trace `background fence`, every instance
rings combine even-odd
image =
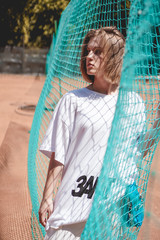
[[[46,56],[48,52],[49,49],[27,49],[20,47],[15,47],[6,46],[5,48],[1,49],[0,50],[0,72],[5,73],[14,73],[35,74],[33,73],[40,74],[44,74],[46,69]]]

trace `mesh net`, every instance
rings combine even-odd
[[[32,126],[29,146],[28,161],[28,165],[29,185],[32,203],[32,233],[33,239],[43,239],[45,232],[43,227],[39,224],[38,217],[38,212],[43,193],[47,172],[49,159],[38,151],[56,105],[59,100],[64,94],[70,90],[84,87],[88,84],[83,80],[80,69],[81,48],[84,37],[90,29],[96,29],[107,26],[116,26],[123,34],[126,38],[125,52],[119,91],[117,103],[111,130],[108,140],[107,147],[100,176],[99,176],[91,211],[83,232],[80,239],[137,239],[137,235],[141,227],[144,215],[153,217],[155,224],[159,225],[159,216],[150,212],[144,211],[147,187],[151,165],[154,153],[159,140],[159,131],[160,125],[157,118],[160,87],[159,76],[160,56],[159,58],[160,48],[159,44],[160,36],[159,32],[160,22],[160,5],[159,0],[152,2],[149,0],[141,1],[137,0],[131,1],[116,0],[112,1],[102,0],[72,0],[62,14],[56,38],[50,59],[48,73],[36,110]]]
[[[46,73],[47,75],[50,68],[51,62],[53,57],[54,49],[56,41],[56,36],[54,33],[52,37],[52,42],[48,53],[46,59]]]

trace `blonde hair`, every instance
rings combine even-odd
[[[115,84],[119,84],[123,59],[125,43],[125,39],[123,35],[116,27],[112,26],[110,27],[105,27],[98,29],[93,29],[88,32],[85,37],[83,41],[81,56],[80,66],[83,78],[88,82],[94,82],[94,76],[90,75],[87,74],[86,63],[86,58],[88,54],[88,50],[87,49],[89,41],[94,38],[100,36],[100,44],[98,44],[102,47],[102,51],[104,54],[104,62],[102,70],[103,68],[104,75],[111,83]]]

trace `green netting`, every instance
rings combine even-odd
[[[28,162],[28,176],[29,186],[32,203],[32,233],[33,239],[42,239],[45,233],[44,229],[38,222],[38,212],[43,192],[49,160],[43,155],[38,150],[44,136],[55,107],[61,96],[70,90],[88,85],[82,78],[80,70],[80,59],[82,42],[85,35],[90,29],[113,25],[117,27],[122,32],[126,38],[126,44],[118,100],[114,118],[101,173],[96,190],[91,212],[83,233],[80,239],[136,239],[140,226],[136,227],[134,222],[135,218],[134,209],[143,214],[143,207],[145,203],[147,187],[151,165],[154,153],[159,140],[158,126],[154,132],[152,128],[156,118],[158,103],[160,92],[160,44],[160,5],[159,0],[149,1],[151,0],[135,0],[131,1],[125,0],[72,0],[62,14],[54,46],[54,50],[50,55],[48,74],[36,109],[32,126],[29,145]],[[145,103],[145,107],[144,112],[147,120],[138,121],[141,112],[137,110],[138,102],[130,101],[129,93],[133,91],[140,95]],[[136,163],[139,174],[136,178],[135,185],[132,185],[132,192],[128,187],[127,177],[130,171],[129,162],[132,164],[132,158]],[[134,150],[135,146],[131,141],[135,133],[135,129],[141,126],[145,122],[142,131],[142,137],[138,140],[139,150],[142,154],[137,155]],[[149,132],[149,138],[155,139],[154,145],[149,145],[149,139],[144,138]],[[154,216],[154,221],[160,226],[159,216]],[[147,145],[148,153],[144,157],[143,147]],[[128,198],[132,199],[132,208],[130,208]],[[141,200],[139,201],[139,195],[141,195]]]
[[[53,34],[52,41],[49,51],[46,58],[46,67],[45,71],[46,69],[46,73],[47,75],[50,68],[52,61],[54,52],[54,48],[56,43],[56,36],[57,35]]]

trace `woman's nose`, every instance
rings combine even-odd
[[[92,59],[94,55],[93,51],[90,51],[87,56],[88,59]]]

